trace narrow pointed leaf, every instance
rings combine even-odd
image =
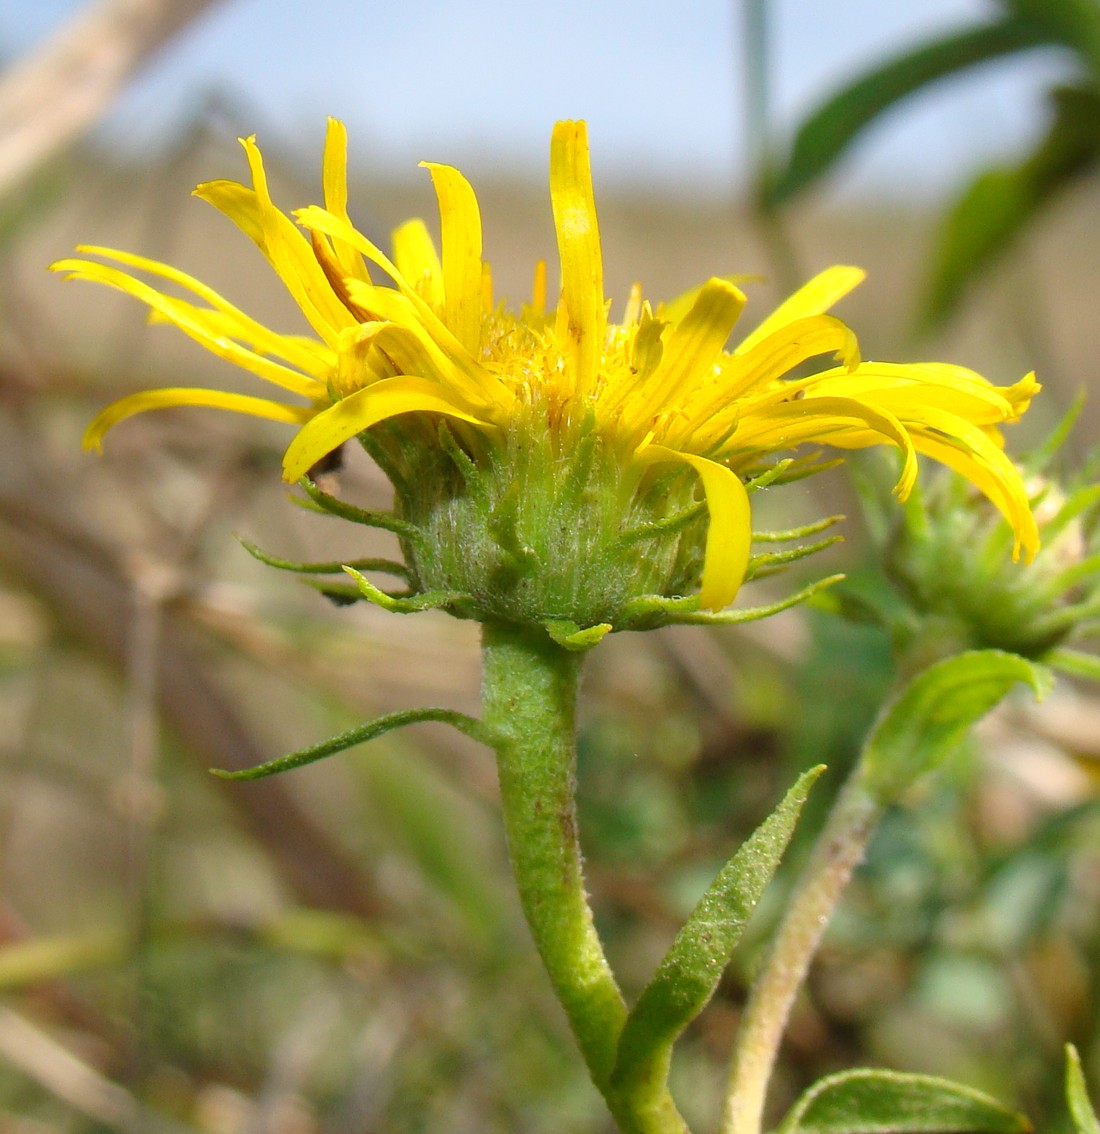
[[[1025,20],[1042,31],[1044,39],[1053,43],[1060,43],[1079,53],[1096,77],[1100,79],[1100,9],[1094,0],[1059,0],[1055,4],[1048,0],[1001,0],[1002,7],[1013,16]]]
[[[1074,1046],[1070,1044],[1066,1048],[1067,1061],[1066,1076],[1066,1087],[1067,1099],[1076,1134],[1100,1134],[1100,1121],[1090,1101],[1079,1055]]]
[[[823,1078],[805,1092],[779,1128],[777,1134],[907,1134],[1026,1134],[1033,1128],[1026,1118],[979,1091],[936,1077],[880,1070],[858,1069]]]
[[[803,774],[771,815],[737,851],[700,900],[626,1021],[620,1039],[613,1081],[623,1093],[658,1093],[666,1081],[673,1042],[709,1001],[753,911],[784,853],[809,790],[824,768],[820,766]]]
[[[1094,681],[1100,681],[1100,659],[1097,655],[1065,647],[1057,647],[1044,657],[1044,661],[1054,669],[1069,676]]]
[[[1029,684],[1039,700],[1045,695],[1050,683],[1050,672],[1015,654],[997,650],[968,651],[932,665],[919,673],[893,700],[875,726],[864,753],[863,777],[865,787],[884,805],[894,802],[921,776],[939,766],[963,738],[967,730],[991,709],[1018,683]]]
[[[954,206],[945,223],[926,289],[921,320],[925,328],[937,325],[954,309],[966,288],[998,257],[1049,200],[1100,161],[1100,94],[1089,88],[1062,88],[1053,92],[1055,115],[1047,133],[1030,156],[1015,167],[990,170],[979,175]]]
[[[867,73],[822,104],[799,128],[787,166],[779,171],[771,185],[767,197],[772,204],[780,204],[828,172],[859,135],[883,113],[929,84],[970,66],[1045,42],[1050,35],[1040,24],[1024,18],[1011,18],[993,24],[977,27],[928,43]]]

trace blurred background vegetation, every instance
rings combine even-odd
[[[104,289],[65,289],[43,269],[79,241],[133,250],[186,268],[263,321],[289,329],[298,315],[251,244],[186,193],[197,181],[244,175],[235,136],[253,125],[215,100],[195,110],[193,129],[152,160],[128,161],[88,146],[59,151],[0,199],[0,1132],[255,1134],[609,1130],[533,952],[508,875],[490,753],[430,724],[274,780],[226,785],[206,769],[252,765],[385,711],[434,703],[476,713],[479,675],[475,627],[431,612],[408,620],[370,608],[338,609],[291,577],[260,566],[234,542],[235,533],[288,558],[341,559],[390,552],[384,537],[291,507],[277,473],[285,432],[254,420],[185,410],[139,418],[117,432],[101,460],[80,453],[82,427],[107,400],[146,386],[232,383],[236,374]],[[957,1077],[1029,1112],[1043,1131],[1068,1129],[1061,1100],[1061,1044],[1076,1042],[1094,1086],[1100,1077],[1100,702],[1096,690],[1062,683],[1046,705],[1001,711],[912,805],[889,816],[834,926],[794,1020],[773,1094],[777,1115],[815,1077],[845,1066],[878,1064]],[[630,993],[639,989],[708,880],[802,768],[823,760],[838,785],[892,676],[888,645],[877,631],[802,610],[744,629],[679,629],[608,639],[588,665],[578,795],[591,891],[610,954]],[[870,280],[841,308],[870,358],[950,358],[1005,383],[1034,367],[1045,384],[1032,441],[1095,379],[1100,182],[1079,165],[1010,232],[995,269],[957,289],[914,337],[944,212],[885,199],[839,206],[822,193],[782,200],[784,152],[764,146],[756,197],[597,186],[609,293],[620,301],[636,278],[653,298],[671,296],[716,271],[759,273],[748,318],[765,314],[789,280],[841,259],[867,267]],[[687,1117],[713,1127],[727,1055],[749,976],[831,788],[824,787],[713,1004],[689,1035],[675,1073]],[[504,179],[477,187],[499,293],[524,297],[535,258],[554,255],[546,186]],[[818,571],[861,570],[858,511],[844,474],[834,472],[763,501],[761,528],[846,510],[848,542],[811,565]],[[426,177],[401,181],[353,170],[353,217],[378,240],[408,215],[435,213]],[[276,200],[289,206],[317,199],[318,169],[266,145]],[[364,506],[386,505],[384,479],[354,453],[339,492]],[[1100,411],[1089,405],[1075,435],[1081,448],[1095,437]]]

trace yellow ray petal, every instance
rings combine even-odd
[[[191,194],[212,205],[230,220],[264,252],[265,248],[264,230],[254,190],[237,182],[220,179],[199,184]]]
[[[330,117],[328,121],[323,158],[322,175],[325,206],[329,211],[351,224],[347,209],[348,194],[347,185],[347,135],[345,125],[340,121]],[[361,255],[354,249],[342,242],[334,242],[334,252],[346,276],[369,282],[369,272]]]
[[[313,406],[294,406],[259,398],[220,391],[195,388],[163,388],[136,393],[110,404],[96,416],[86,429],[83,439],[83,448],[102,452],[102,438],[112,427],[130,416],[151,410],[181,406],[209,407],[232,411],[292,424],[304,424],[317,412]]]
[[[821,354],[833,352],[844,362],[845,370],[859,363],[859,345],[855,335],[844,323],[826,314],[798,319],[773,332],[742,354],[730,357],[722,364],[719,375],[710,392],[701,392],[700,399],[684,408],[693,426],[704,425],[711,417],[727,407],[734,408],[739,400],[752,399],[753,406],[788,400],[803,386],[803,382],[780,383],[776,381],[803,362]],[[768,392],[762,399],[757,391],[763,386]]]
[[[192,292],[225,316],[224,331],[247,343],[260,353],[279,357],[323,382],[334,363],[333,352],[323,344],[301,336],[279,334],[252,319],[213,289],[186,273],[169,265],[135,254],[99,246],[79,245],[76,251],[115,261],[166,280]],[[59,266],[72,261],[62,261],[51,266],[51,270],[65,270]]]
[[[245,149],[255,188],[251,190],[229,182],[211,182],[196,187],[195,194],[215,206],[256,242],[283,282],[315,332],[331,347],[335,347],[339,329],[352,324],[355,320],[334,293],[307,240],[288,217],[275,207],[269,194],[261,156],[253,138],[240,139]]]
[[[914,443],[919,451],[952,469],[974,484],[997,508],[1009,523],[1014,535],[1013,560],[1017,560],[1022,550],[1028,563],[1033,559],[1040,545],[1040,535],[1021,476],[1010,460],[995,446],[978,454],[952,437],[915,430]]]
[[[986,430],[952,413],[929,408],[906,424],[918,450],[931,452],[930,445],[942,449],[943,441],[968,461],[972,471],[986,470],[995,481],[996,491],[964,472],[1004,513],[1015,533],[1015,557],[1024,547],[1031,559],[1038,546],[1039,538],[1021,473],[1000,448],[1000,438],[991,438]]]
[[[414,219],[401,224],[391,236],[394,262],[401,274],[425,300],[436,314],[442,314],[444,307],[444,283],[442,266],[433,241],[423,220]]]
[[[379,287],[372,288],[357,281],[349,281],[349,291],[356,297],[363,297],[370,311],[380,318],[393,318],[411,330],[416,330],[412,323],[432,339],[451,364],[454,385],[462,387],[461,394],[469,402],[486,402],[505,409],[512,405],[514,398],[507,388],[477,362],[386,256],[364,236],[324,210],[312,206],[295,212],[304,227],[344,238],[391,276],[398,288],[398,293]],[[408,301],[403,309],[399,306],[402,300]],[[401,310],[407,311],[403,318],[398,318]],[[410,309],[416,319],[411,319],[407,313]]]
[[[531,306],[532,313],[537,317],[543,317],[546,311],[547,293],[547,265],[545,259],[540,259],[536,263],[533,275]]]
[[[712,379],[714,366],[746,302],[744,294],[725,280],[713,278],[700,289],[690,310],[668,335],[659,364],[648,381],[631,398],[624,416],[624,426],[648,429],[656,416],[672,407],[681,407],[704,379]]]
[[[812,385],[811,389],[824,395],[854,398],[889,410],[903,420],[911,415],[919,418],[925,409],[951,413],[976,425],[993,426],[1012,420],[1012,407],[999,392],[992,390],[987,394],[963,392],[948,387],[926,386],[892,386],[884,388],[873,380],[861,378],[849,382],[839,375],[836,381]]]
[[[324,396],[325,385],[314,378],[297,372],[261,356],[226,336],[222,313],[203,310],[190,303],[167,296],[117,268],[91,261],[73,259],[60,261],[53,265],[54,269],[65,273],[67,279],[83,279],[101,283],[131,295],[145,303],[164,319],[174,324],[210,352],[283,388],[309,398]]]
[[[284,455],[284,479],[295,482],[321,459],[346,441],[381,421],[408,412],[428,412],[440,414],[486,428],[490,425],[456,404],[435,384],[412,375],[385,379],[355,393],[316,415],[298,432]]]
[[[467,351],[476,357],[481,339],[482,295],[482,234],[480,214],[475,194],[467,179],[451,166],[422,162],[422,166],[430,172],[439,202],[444,290],[444,321]]]
[[[1010,420],[1015,422],[1029,408],[1031,399],[1042,390],[1042,386],[1036,379],[1035,372],[1030,372],[1017,382],[1002,391],[1013,408],[1013,415]]]
[[[833,266],[820,273],[805,284],[782,303],[744,340],[738,345],[734,353],[741,354],[750,349],[763,339],[788,323],[804,317],[823,314],[864,279],[866,274],[862,269],[850,266]]]
[[[758,415],[748,410],[721,454],[735,463],[740,456],[752,460],[762,454],[795,447],[806,442],[818,442],[846,447],[845,436],[862,431],[885,439],[896,445],[903,452],[903,469],[894,490],[903,500],[911,490],[917,476],[917,465],[913,443],[903,424],[893,414],[848,398],[809,397],[769,407]]]
[[[378,344],[389,353],[399,371],[436,382],[442,391],[472,411],[498,416],[503,413],[500,403],[492,401],[492,392],[500,380],[471,360],[467,370],[459,369],[425,327],[419,316],[419,311],[407,296],[393,290],[349,281],[349,290],[380,321],[389,325]]]
[[[708,509],[709,519],[699,600],[703,609],[718,610],[728,606],[734,599],[743,581],[749,560],[752,539],[751,510],[747,493],[740,479],[727,467],[702,457],[656,445],[650,445],[635,454],[641,463],[676,462],[688,464],[700,477]]]
[[[555,124],[552,137],[550,163],[550,188],[561,267],[562,296],[558,311],[557,335],[570,360],[576,395],[582,401],[594,393],[604,337],[606,316],[603,289],[602,260],[585,122],[566,121]]]
[[[684,318],[695,302],[702,288],[708,285],[704,284],[685,291],[670,301],[659,304],[657,312],[658,317],[673,323],[677,323]],[[727,283],[739,287],[742,283],[763,282],[764,277],[756,274],[737,274],[718,277]]]
[[[261,154],[253,137],[241,139],[246,152],[265,240],[265,251],[283,282],[317,333],[331,345],[339,330],[352,324],[354,319],[332,290],[309,244],[288,216],[275,206],[270,196]]]
[[[1026,407],[1038,384],[1024,380],[1010,387],[997,387],[975,372],[963,367],[931,362],[898,364],[866,361],[851,371],[828,370],[803,381],[807,393],[817,392],[849,396],[889,396],[895,400],[908,399],[917,406],[927,397],[946,408],[950,402],[957,407],[956,412],[970,420],[992,422],[1015,420],[1021,411],[1016,407],[1022,402]]]

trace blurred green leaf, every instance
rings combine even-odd
[[[1070,1112],[1073,1119],[1076,1134],[1100,1134],[1100,1123],[1088,1097],[1086,1085],[1079,1055],[1075,1047],[1070,1043],[1066,1048],[1067,1063],[1066,1068],[1066,1091]]]
[[[23,987],[66,977],[95,968],[117,965],[127,958],[131,950],[131,944],[125,932],[107,930],[84,933],[59,934],[6,945],[0,950],[0,991],[6,992]]]
[[[1058,647],[1051,651],[1049,656],[1044,660],[1055,669],[1069,676],[1092,681],[1100,681],[1100,656],[1065,647]]]
[[[1093,71],[1096,78],[1100,79],[1100,6],[1093,0],[1001,0],[1002,7],[1010,14],[1043,29],[1045,39],[1062,44],[1078,52]]]
[[[473,939],[490,953],[498,954],[506,947],[512,910],[511,893],[499,888],[500,873],[479,835],[485,817],[480,808],[471,807],[412,745],[392,743],[381,747],[359,766],[375,803],[379,821],[385,824],[390,839],[405,848],[426,882],[460,912]]]
[[[1051,684],[1049,672],[1017,655],[996,649],[964,652],[932,665],[921,671],[889,705],[875,727],[865,749],[863,785],[883,804],[890,804],[900,797],[916,779],[938,766],[964,737],[966,731],[992,708],[1018,683],[1027,683],[1040,699]]]
[[[1032,1130],[1029,1120],[976,1090],[936,1077],[880,1070],[858,1069],[823,1078],[805,1092],[779,1128],[778,1134],[903,1134],[1018,1134]]]
[[[957,304],[964,290],[1009,244],[1047,202],[1079,176],[1090,170],[1100,157],[1100,94],[1092,88],[1059,88],[1052,93],[1056,111],[1051,127],[1034,152],[1018,166],[986,171],[979,175],[954,206],[944,225],[923,302],[920,322],[926,329],[942,321]]]
[[[886,110],[930,84],[967,67],[1043,43],[1052,37],[1040,22],[1022,18],[1010,18],[1003,21],[966,30],[927,44],[872,70],[825,102],[799,128],[786,166],[775,174],[766,193],[770,204],[782,203],[826,173],[861,132]]]
[[[621,1034],[613,1082],[628,1094],[634,1089],[659,1088],[666,1081],[673,1042],[709,1001],[754,909],[784,853],[808,793],[824,767],[819,766],[803,774],[772,813],[741,846],[701,898],[628,1017]]]

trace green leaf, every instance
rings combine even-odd
[[[0,948],[0,992],[8,992],[48,981],[67,978],[90,969],[124,963],[129,955],[132,944],[124,931],[103,930],[80,933],[59,934],[7,944]]]
[[[957,305],[964,291],[1010,244],[1051,198],[1093,167],[1100,158],[1100,95],[1095,88],[1059,88],[1051,93],[1056,109],[1050,128],[1031,155],[1015,167],[988,170],[977,177],[956,203],[944,223],[923,300],[920,321],[925,330],[941,322]]]
[[[799,128],[786,167],[776,174],[766,195],[771,205],[785,201],[825,174],[866,127],[885,111],[922,88],[963,68],[1039,44],[1048,39],[1049,34],[1039,22],[1011,17],[1003,21],[974,28],[930,42],[871,71],[826,101]]]
[[[1100,659],[1097,655],[1065,647],[1056,647],[1044,659],[1051,667],[1068,676],[1100,682]]]
[[[373,753],[358,769],[366,786],[374,823],[385,833],[387,842],[404,848],[423,880],[460,912],[469,936],[487,956],[502,956],[509,946],[509,914],[512,908],[507,891],[502,891],[480,835],[484,827],[484,811],[445,780],[423,753],[410,743],[400,741]]]
[[[1049,0],[1001,0],[1002,7],[1012,15],[1029,22],[1043,30],[1045,39],[1067,46],[1077,52],[1096,77],[1100,79],[1100,9],[1094,0],[1058,0],[1054,3]]]
[[[751,915],[786,848],[807,795],[824,767],[820,766],[803,774],[776,809],[737,851],[700,900],[626,1020],[619,1041],[617,1059],[612,1081],[617,1090],[628,1096],[658,1092],[666,1080],[674,1041],[709,1001]]]
[[[776,1134],[1024,1134],[1032,1129],[1028,1119],[979,1091],[937,1077],[871,1069],[855,1069],[821,1079],[804,1093],[781,1125]]]
[[[936,663],[921,671],[888,705],[873,730],[864,752],[863,785],[884,806],[897,800],[916,779],[938,766],[963,738],[967,730],[1000,701],[1018,682],[1029,684],[1039,699],[1049,690],[1050,672],[1015,654],[997,650],[968,651]]]
[[[1100,1122],[1090,1102],[1078,1052],[1072,1044],[1067,1044],[1066,1049],[1067,1062],[1066,1071],[1066,1091],[1069,1108],[1077,1134],[1100,1134]]]

